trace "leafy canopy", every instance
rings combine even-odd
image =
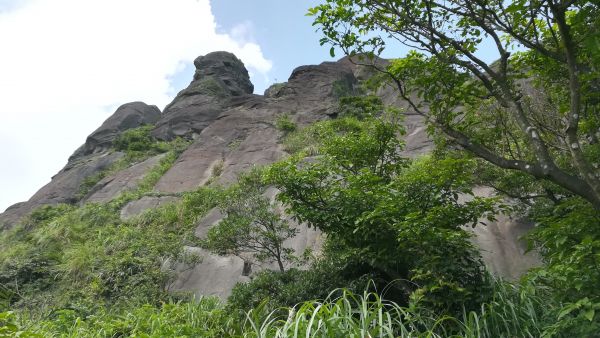
[[[288,211],[298,220],[322,230],[327,236],[327,240],[342,248],[346,255],[356,257],[372,266],[372,271],[383,271],[388,281],[399,279],[410,279],[418,286],[413,295],[415,300],[428,301],[447,310],[456,302],[464,301],[476,303],[486,295],[483,289],[485,275],[478,255],[468,240],[469,235],[459,226],[475,224],[481,216],[493,217],[495,200],[473,196],[465,201],[461,200],[461,195],[471,195],[472,181],[469,176],[474,167],[473,161],[449,158],[444,160],[429,158],[412,161],[401,156],[402,144],[399,138],[403,131],[400,122],[392,116],[359,120],[351,117],[317,123],[321,142],[314,157],[305,158],[302,152],[269,168],[266,179],[282,191],[278,198],[288,207]]]
[[[547,180],[554,184],[553,194],[561,189],[568,194],[582,197],[596,208],[600,209],[600,144],[598,140],[599,127],[600,57],[599,50],[600,10],[597,2],[577,1],[516,0],[508,2],[500,0],[328,0],[309,11],[324,36],[320,43],[339,47],[357,62],[366,63],[378,69],[398,90],[400,96],[409,102],[412,110],[425,118],[435,135],[444,134],[443,141],[455,143],[477,156],[500,168],[519,171],[536,179]],[[391,43],[400,43],[415,49],[405,57],[391,61],[386,68],[381,62],[370,62]],[[494,51],[498,60],[492,64],[487,63],[477,54],[484,47],[488,53]]]

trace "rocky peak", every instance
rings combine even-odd
[[[215,81],[221,88],[226,89],[229,95],[236,96],[253,93],[254,87],[250,80],[248,72],[241,60],[240,60],[232,53],[221,51],[210,53],[206,55],[197,57],[194,62],[196,69],[192,82],[200,81],[201,82],[210,79]]]
[[[152,135],[161,139],[171,139],[178,136],[192,138],[196,136],[213,121],[217,118],[220,113],[235,99],[251,96],[254,87],[250,80],[248,73],[242,61],[238,59],[235,55],[228,52],[218,51],[196,58],[194,62],[196,69],[193,79],[187,88],[179,92],[173,101],[164,110],[162,117],[157,123]]]
[[[75,151],[73,155],[69,158],[69,162],[88,155],[104,151],[111,147],[112,143],[117,136],[125,130],[138,127],[142,125],[153,124],[160,118],[161,112],[155,105],[148,105],[143,102],[132,102],[121,105],[101,126],[88,136],[85,143]]]

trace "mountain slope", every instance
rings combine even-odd
[[[225,52],[215,52],[195,59],[196,71],[190,85],[179,93],[161,114],[157,107],[138,102],[125,104],[103,123],[70,158],[66,166],[45,186],[27,201],[10,207],[0,217],[0,224],[9,229],[38,206],[62,203],[81,204],[92,202],[107,202],[125,192],[135,189],[142,181],[144,176],[161,161],[162,153],[131,159],[126,151],[115,150],[114,143],[125,132],[144,125],[152,126],[149,131],[152,136],[166,142],[180,138],[188,140],[189,144],[169,169],[157,181],[151,191],[125,205],[121,211],[121,218],[129,219],[149,209],[180,200],[182,194],[208,184],[230,184],[242,173],[254,166],[272,163],[287,155],[281,144],[282,132],[276,128],[276,120],[283,115],[300,126],[336,116],[339,97],[355,93],[360,80],[368,76],[366,70],[354,65],[345,58],[338,61],[296,68],[286,83],[274,85],[262,95],[252,95],[253,87],[243,63],[232,54]],[[505,277],[514,278],[536,261],[535,256],[525,254],[518,237],[530,228],[529,224],[502,217],[496,222],[488,222],[488,226],[475,228],[475,240],[482,250],[483,256],[491,270]],[[191,252],[199,253],[204,259],[193,267],[180,268],[178,277],[169,289],[193,291],[197,294],[226,296],[236,282],[246,280],[243,260],[233,256],[215,256],[197,248],[187,248]],[[405,155],[413,157],[425,153],[432,149],[421,117],[409,112],[405,116],[406,134]],[[299,224],[300,233],[288,245],[300,253],[306,248],[319,248],[320,234]],[[222,218],[215,208],[197,223],[196,236],[203,236],[209,228]],[[384,88],[377,92],[385,104],[406,108],[406,104],[400,101],[392,88]]]

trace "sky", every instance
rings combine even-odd
[[[245,63],[255,87],[255,93],[262,94],[270,84],[286,81],[295,67],[332,60],[328,47],[318,45],[320,35],[311,24],[313,19],[304,15],[308,8],[319,4],[318,0],[6,0],[0,0],[0,212],[15,203],[27,200],[66,164],[68,158],[102,122],[122,104],[133,101],[142,101],[163,108],[191,81],[194,70],[193,59],[212,51],[225,50],[234,53]],[[401,56],[406,50],[392,49],[386,56]]]

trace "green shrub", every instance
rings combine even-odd
[[[276,128],[286,134],[293,132],[297,129],[297,124],[292,121],[291,120],[288,114],[284,114],[279,116],[278,116],[276,120]]]
[[[332,87],[331,93],[335,98],[339,98],[351,95],[353,93],[354,89],[350,79],[346,78],[342,78],[337,80],[332,83]]]
[[[118,151],[124,151],[129,156],[133,158],[145,155],[146,156],[165,152],[169,150],[169,146],[167,142],[157,140],[150,134],[154,127],[153,125],[145,125],[140,127],[127,130],[120,134],[113,142],[113,147]]]
[[[236,322],[231,321],[217,298],[201,298],[196,300],[192,299],[186,302],[170,300],[156,305],[146,304],[120,309],[115,312],[100,311],[92,316],[83,316],[78,312],[71,309],[64,309],[54,312],[49,319],[34,324],[34,331],[46,337],[56,336],[83,337],[213,337],[217,338],[224,337],[241,336],[243,326]]]
[[[266,309],[273,310],[284,307],[292,307],[299,303],[309,300],[325,299],[334,289],[344,288],[358,292],[365,289],[369,280],[376,277],[372,272],[366,269],[351,265],[337,265],[332,261],[323,260],[314,263],[308,270],[290,269],[284,272],[265,270],[253,276],[251,281],[246,283],[238,283],[234,288],[231,295],[228,299],[228,308],[238,311],[246,312],[261,305],[265,302]]]
[[[344,289],[335,290],[325,299],[302,302],[291,308],[272,312],[269,316],[258,316],[259,320],[253,322],[251,326],[258,337],[295,337],[299,336],[356,337],[448,337],[490,338],[501,337],[545,337],[548,333],[543,330],[551,323],[552,318],[546,314],[553,313],[553,307],[545,307],[545,294],[536,294],[534,289],[524,289],[498,280],[493,283],[497,295],[492,300],[474,311],[464,311],[456,316],[440,315],[433,312],[428,308],[413,304],[408,308],[388,300],[367,288],[364,292],[354,292]],[[253,321],[252,310],[248,315],[249,320]]]
[[[191,238],[197,218],[214,206],[214,195],[212,190],[204,189],[182,195],[182,202],[154,209],[142,216],[126,222],[121,221],[119,214],[122,207],[131,200],[138,199],[151,191],[157,181],[171,166],[188,143],[170,142],[171,151],[165,155],[157,165],[148,172],[135,190],[125,192],[110,202],[102,204],[86,204],[80,207],[61,205],[41,208],[33,212],[25,223],[9,232],[3,233],[0,243],[0,281],[3,287],[0,291],[0,304],[7,304],[13,309],[29,313],[33,320],[56,308],[69,307],[83,313],[93,313],[105,307],[112,308],[128,304],[140,304],[146,302],[158,302],[169,297],[165,288],[173,278],[172,271],[163,262],[193,261],[183,250],[183,244]]]
[[[227,90],[215,80],[215,78],[209,76],[201,79],[200,80],[195,88],[198,91],[202,94],[209,95],[217,97],[224,97],[228,95]]]
[[[349,96],[341,97],[339,101],[338,114],[341,117],[354,117],[360,119],[379,116],[384,112],[384,106],[382,100],[378,96],[370,95],[368,96]]]
[[[552,329],[554,333],[572,337],[579,336],[591,336],[600,331],[600,248],[600,212],[596,210],[587,202],[579,198],[565,198],[561,203],[554,205],[543,205],[539,203],[533,210],[532,215],[537,224],[535,228],[528,236],[531,243],[536,246],[544,259],[545,265],[530,272],[527,277],[531,283],[555,290],[551,295],[557,302],[562,302],[562,308]]]

